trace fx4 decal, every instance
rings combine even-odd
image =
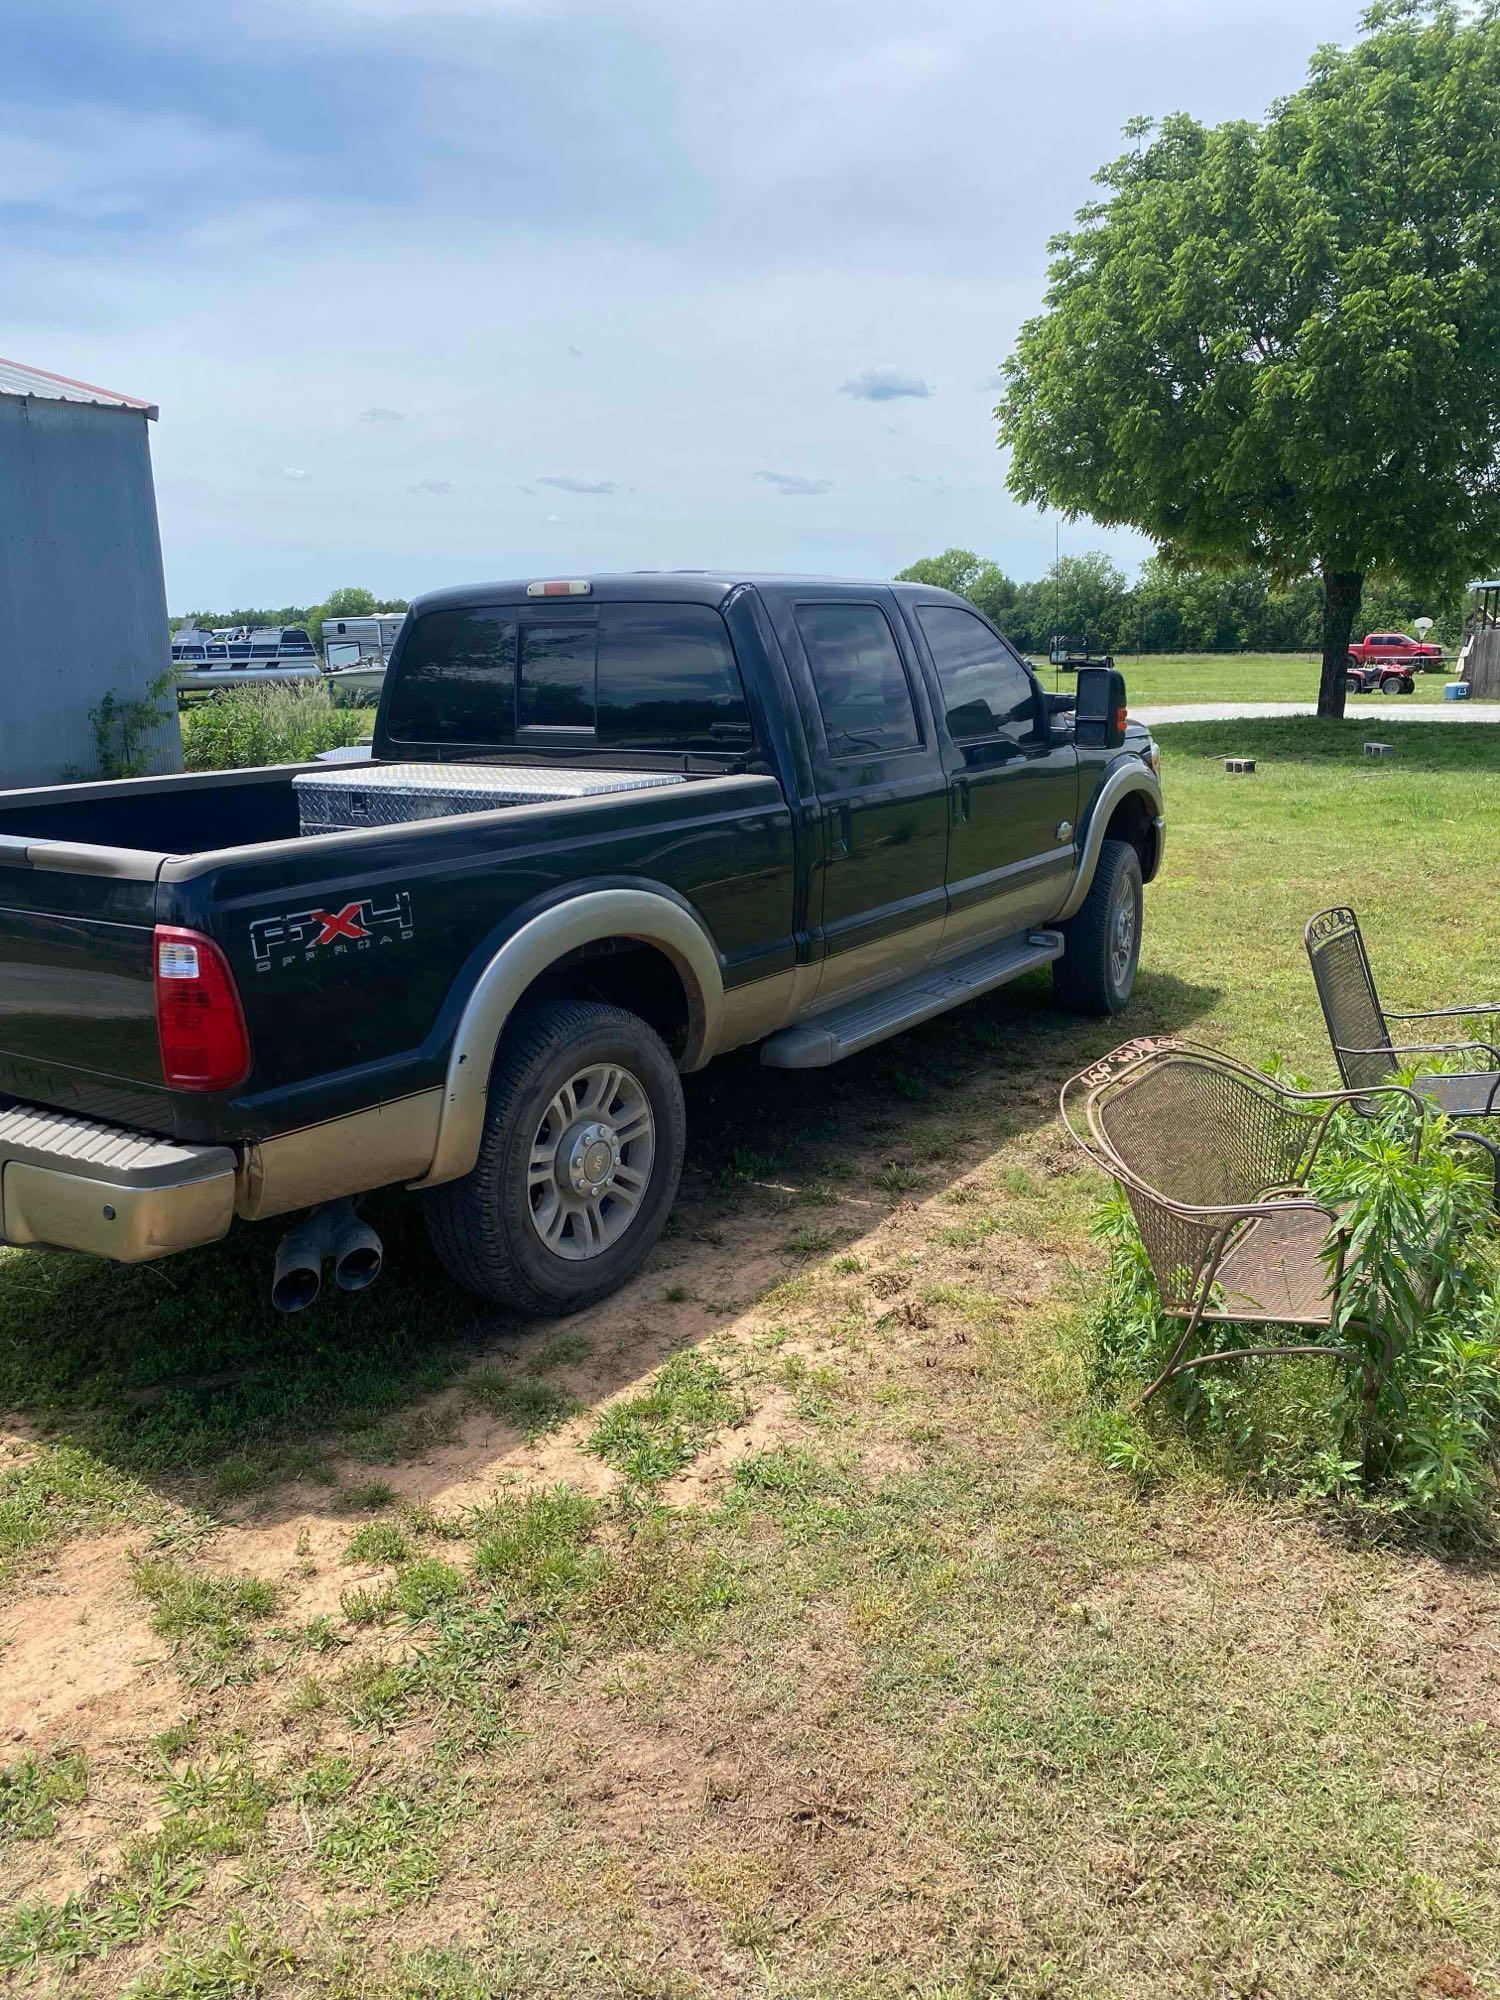
[[[317,908],[257,920],[249,926],[256,972],[268,972],[273,966],[309,962],[319,955],[338,956],[412,939],[413,929],[409,893],[397,891],[394,900],[384,905],[367,898],[351,902],[336,910]]]

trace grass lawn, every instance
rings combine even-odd
[[[1500,992],[1500,730],[1407,725],[1389,763],[1361,758],[1362,727],[1294,722],[1163,729],[1169,863],[1148,897],[1145,973],[1134,1009],[1114,1027],[1068,1019],[1029,981],[828,1072],[789,1076],[736,1057],[690,1083],[690,1169],[672,1232],[640,1281],[590,1314],[540,1330],[482,1310],[445,1285],[403,1200],[370,1204],[388,1239],[387,1274],[373,1293],[277,1321],[264,1303],[276,1229],[135,1272],[0,1252],[0,1765],[0,1982],[64,1994],[458,2000],[548,1994],[784,2000],[1158,2000],[1159,1995],[1370,2000],[1500,1993],[1499,1582],[1490,1559],[1362,1535],[1303,1504],[1262,1499],[1199,1466],[1144,1492],[1091,1457],[1078,1429],[1077,1307],[1097,1258],[1087,1230],[1098,1187],[1056,1127],[1058,1082],[1127,1033],[1170,1029],[1331,1075],[1299,936],[1313,908],[1353,901],[1393,1002]],[[1254,778],[1223,774],[1226,749],[1260,758]]]
[[[1116,663],[1125,674],[1130,702],[1135,707],[1173,703],[1220,701],[1317,701],[1320,664],[1316,654],[1196,655],[1120,656]],[[1415,702],[1442,701],[1442,686],[1449,673],[1417,675],[1414,693],[1406,697],[1364,696],[1350,697],[1350,707],[1364,710]],[[1057,673],[1042,659],[1035,662],[1044,687],[1072,687],[1075,676]]]

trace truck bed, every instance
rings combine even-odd
[[[781,964],[791,956],[792,820],[774,777],[684,773],[678,759],[675,782],[657,787],[329,833],[302,834],[293,781],[317,765],[55,788],[0,796],[0,1093],[200,1144],[257,1139],[439,1084],[465,982],[515,928],[579,877],[664,880],[692,903],[729,962],[737,951]],[[226,953],[242,1002],[255,1061],[246,1083],[229,1097],[197,1097],[165,1089],[156,1038],[151,935],[159,923],[206,934]]]

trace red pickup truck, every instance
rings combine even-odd
[[[1444,660],[1443,648],[1399,632],[1367,633],[1361,642],[1349,646],[1350,684],[1357,678],[1365,692],[1377,687],[1387,694],[1413,691],[1413,672],[1435,670]]]

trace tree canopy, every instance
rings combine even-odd
[[[1034,580],[1005,584],[1008,601],[996,602],[983,588],[986,579],[1003,574],[998,565],[968,551],[951,549],[908,565],[897,577],[956,590],[986,612],[1024,653],[1045,654],[1055,632],[1102,650],[1135,653],[1306,651],[1318,647],[1321,624],[1321,587],[1310,573],[1279,583],[1257,564],[1184,566],[1156,556],[1145,561],[1133,586],[1103,550],[1065,555]],[[1463,620],[1463,591],[1429,591],[1398,577],[1380,573],[1366,582],[1360,630],[1414,629],[1423,615],[1434,621],[1431,637],[1448,646],[1457,645]]]
[[[938,556],[923,558],[897,573],[897,580],[917,582],[953,591],[968,598],[996,622],[1016,600],[1017,586],[997,564],[966,549],[950,547]]]
[[[1171,562],[1257,564],[1284,581],[1315,570],[1323,581],[1323,713],[1342,714],[1345,654],[1367,574],[1395,569],[1421,587],[1449,591],[1500,556],[1500,0],[1465,11],[1448,0],[1380,0],[1352,48],[1320,48],[1302,89],[1273,106],[1264,124],[1237,121],[1208,128],[1185,114],[1126,127],[1134,148],[1095,176],[1104,192],[1055,243],[1044,312],[1022,327],[997,414],[1011,488],[1021,498],[1145,531]]]

